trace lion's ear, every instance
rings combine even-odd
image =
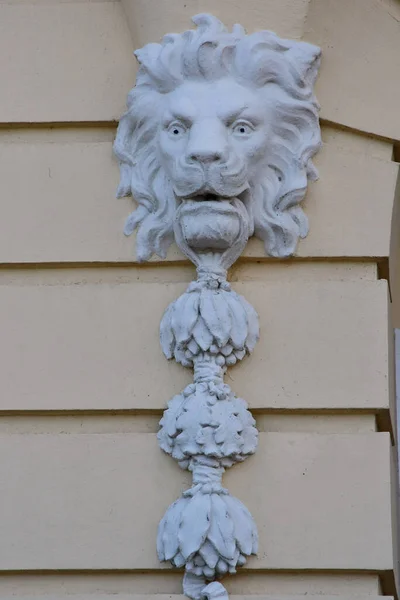
[[[320,64],[321,50],[320,48],[311,44],[304,42],[293,42],[287,53],[287,57],[290,59],[306,85],[313,87],[317,76]]]

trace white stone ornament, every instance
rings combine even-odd
[[[258,431],[245,401],[235,396],[223,379],[225,371],[253,351],[259,335],[258,317],[253,307],[227,283],[227,270],[240,255],[252,234],[263,240],[267,255],[284,258],[294,252],[299,238],[308,235],[308,221],[300,206],[309,180],[318,177],[311,159],[320,147],[318,105],[312,90],[319,66],[320,49],[307,43],[285,40],[266,30],[248,36],[238,24],[230,32],[212,15],[198,15],[193,19],[198,29],[165,36],[161,43],[148,44],[136,53],[140,66],[135,86],[128,96],[128,111],[120,121],[114,148],[120,164],[121,178],[117,196],[132,195],[139,205],[126,221],[125,232],[128,236],[137,228],[137,260],[146,261],[155,253],[163,258],[173,240],[197,268],[197,279],[167,309],[161,321],[160,338],[164,356],[194,370],[194,382],[168,403],[158,435],[160,447],[193,475],[193,486],[169,507],[159,526],[157,545],[159,558],[185,570],[183,593],[194,600],[228,599],[224,586],[214,580],[245,564],[248,557],[258,551],[257,529],[249,510],[221,486],[223,471],[256,452]]]

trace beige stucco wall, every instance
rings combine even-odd
[[[119,171],[111,152],[116,122],[124,109],[125,95],[134,82],[133,48],[173,30],[187,28],[191,15],[210,10],[230,24],[240,20],[248,29],[269,28],[282,35],[318,43],[324,52],[317,92],[321,107],[323,148],[316,160],[321,180],[310,186],[305,205],[312,229],[292,260],[267,260],[259,243],[253,240],[230,275],[234,288],[244,293],[260,313],[262,338],[252,357],[230,371],[232,388],[250,402],[261,434],[258,454],[226,475],[226,484],[253,512],[260,530],[260,552],[239,575],[226,579],[226,587],[235,600],[298,600],[306,595],[321,595],[326,599],[396,597],[397,550],[395,445],[396,416],[393,383],[393,335],[390,323],[400,324],[397,227],[398,165],[394,160],[400,140],[400,0],[150,0],[0,0],[0,79],[3,83],[0,98],[0,325],[2,336],[0,373],[0,599],[59,599],[180,600],[181,574],[157,562],[154,532],[166,507],[188,483],[188,478],[156,445],[157,424],[166,401],[190,380],[190,373],[163,358],[158,341],[158,322],[166,305],[184,289],[194,270],[173,247],[165,260],[141,267],[135,260],[134,239],[122,236],[122,223],[133,205],[130,199],[114,200]],[[390,289],[386,280],[390,255]]]

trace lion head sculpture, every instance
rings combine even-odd
[[[306,237],[308,230],[307,218],[299,205],[305,194],[308,179],[316,179],[317,174],[311,159],[321,145],[317,105],[313,88],[319,65],[320,49],[307,43],[281,39],[272,32],[263,31],[247,35],[241,26],[235,25],[230,33],[219,20],[209,15],[197,15],[193,20],[198,29],[165,36],[161,43],[150,43],[135,53],[140,65],[135,86],[129,94],[126,113],[120,121],[114,147],[120,165],[121,177],[117,197],[132,195],[139,206],[127,219],[124,231],[127,236],[137,228],[137,258],[144,262],[154,253],[163,258],[174,239],[174,219],[180,204],[185,203],[215,207],[233,201],[244,205],[248,217],[248,235],[255,235],[263,241],[266,253],[277,258],[293,254],[299,237]]]

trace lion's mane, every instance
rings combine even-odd
[[[252,213],[255,235],[263,241],[266,253],[272,256],[284,257],[294,253],[299,236],[304,238],[308,231],[308,221],[299,204],[306,193],[307,179],[316,180],[317,174],[311,159],[321,145],[317,102],[312,91],[319,65],[320,49],[307,43],[285,40],[268,31],[262,31],[247,36],[241,26],[235,25],[230,33],[219,20],[209,15],[198,15],[192,19],[198,28],[183,33],[166,35],[160,43],[152,43],[135,52],[140,65],[135,86],[128,95],[127,111],[120,121],[114,147],[120,166],[121,177],[117,197],[132,195],[138,204],[137,209],[128,217],[124,231],[128,236],[137,227],[137,259],[144,262],[154,253],[163,258],[174,238],[173,221],[176,209],[176,202],[172,187],[160,164],[156,143],[159,111],[163,104],[163,95],[172,91],[187,80],[210,81],[230,76],[243,85],[253,87],[263,93],[267,85],[275,84],[275,112],[268,152],[271,158],[260,180],[250,183],[252,190]]]

